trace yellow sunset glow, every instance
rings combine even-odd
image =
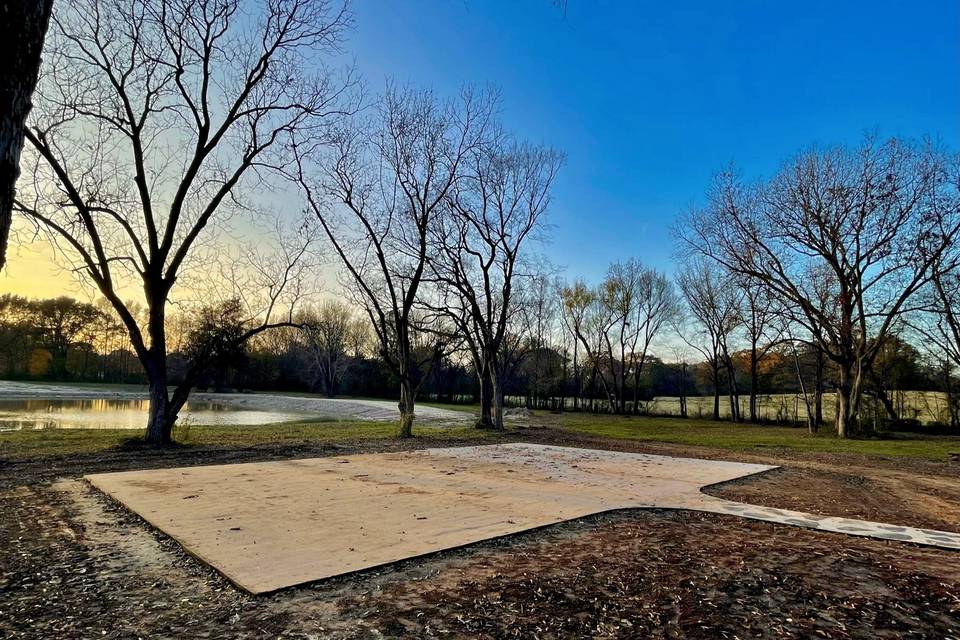
[[[0,274],[0,294],[10,293],[33,298],[45,298],[66,295],[77,297],[86,297],[86,293],[77,281],[75,276],[57,265],[50,245],[42,237],[29,242],[19,242],[12,237],[5,268]]]

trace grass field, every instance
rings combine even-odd
[[[858,454],[887,457],[901,457],[946,461],[949,453],[960,453],[960,437],[897,434],[884,439],[844,440],[836,438],[828,427],[815,436],[800,428],[719,423],[705,420],[651,417],[630,417],[567,413],[559,415],[536,413],[533,420],[536,424],[570,432],[605,438],[680,444],[727,450],[760,452],[791,451]],[[203,446],[248,447],[270,444],[288,444],[300,442],[331,443],[391,439],[397,431],[393,423],[361,421],[305,421],[258,426],[230,427],[189,426],[176,428],[174,436],[179,445],[187,447]],[[139,434],[126,430],[47,429],[0,433],[0,458],[9,460],[50,456],[91,453],[139,446]],[[500,435],[468,427],[446,428],[415,428],[418,442],[427,448],[433,442],[461,439],[473,442],[495,441]],[[474,407],[464,406],[463,411],[474,411]]]
[[[838,439],[828,426],[815,435],[802,428],[737,424],[696,419],[639,417],[566,413],[555,417],[563,429],[609,438],[672,443],[744,451],[779,449],[813,452],[862,454],[889,457],[906,457],[945,461],[950,453],[960,452],[960,436],[932,436],[916,434],[895,434],[883,439]]]
[[[306,421],[256,426],[231,427],[195,426],[174,428],[174,438],[179,446],[200,446],[247,447],[252,446],[303,442],[332,443],[362,440],[389,439],[396,435],[398,425],[386,422],[358,421]],[[126,447],[139,447],[142,435],[136,431],[113,429],[44,429],[0,432],[0,459],[11,459],[91,453]],[[447,440],[460,437],[481,440],[493,437],[490,432],[465,427],[448,429],[429,428],[419,429],[415,428],[418,440],[428,447],[433,440]]]

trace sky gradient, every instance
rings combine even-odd
[[[449,94],[465,84],[497,86],[502,93],[502,118],[517,135],[556,147],[568,156],[555,188],[549,258],[572,278],[598,279],[612,260],[635,256],[662,270],[672,272],[670,226],[676,215],[701,201],[712,174],[733,161],[749,176],[770,175],[785,158],[811,144],[856,143],[866,132],[913,137],[932,136],[954,150],[960,148],[960,1],[904,2],[647,2],[569,0],[564,11],[547,0],[495,1],[469,0],[356,0],[353,5],[356,25],[344,47],[375,94],[389,78]],[[41,246],[12,248],[10,269],[0,276],[0,290],[43,295],[74,288],[69,279],[49,268]]]

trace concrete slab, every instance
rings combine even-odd
[[[816,522],[816,528],[833,530],[859,521],[825,522],[812,516],[733,503],[701,494],[701,487],[772,469],[768,466],[528,444],[506,444],[300,460],[97,474],[86,477],[90,482],[178,541],[186,550],[217,569],[236,584],[253,593],[267,592],[614,509],[645,507],[692,509],[727,513],[799,526]],[[856,535],[868,535],[860,531],[842,531]]]

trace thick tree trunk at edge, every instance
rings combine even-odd
[[[32,99],[38,76],[43,45],[53,2],[49,0],[11,0],[0,7],[0,17],[6,26],[0,49],[0,116],[0,270],[4,266],[8,240],[12,219],[12,210],[27,117],[32,107]]]

